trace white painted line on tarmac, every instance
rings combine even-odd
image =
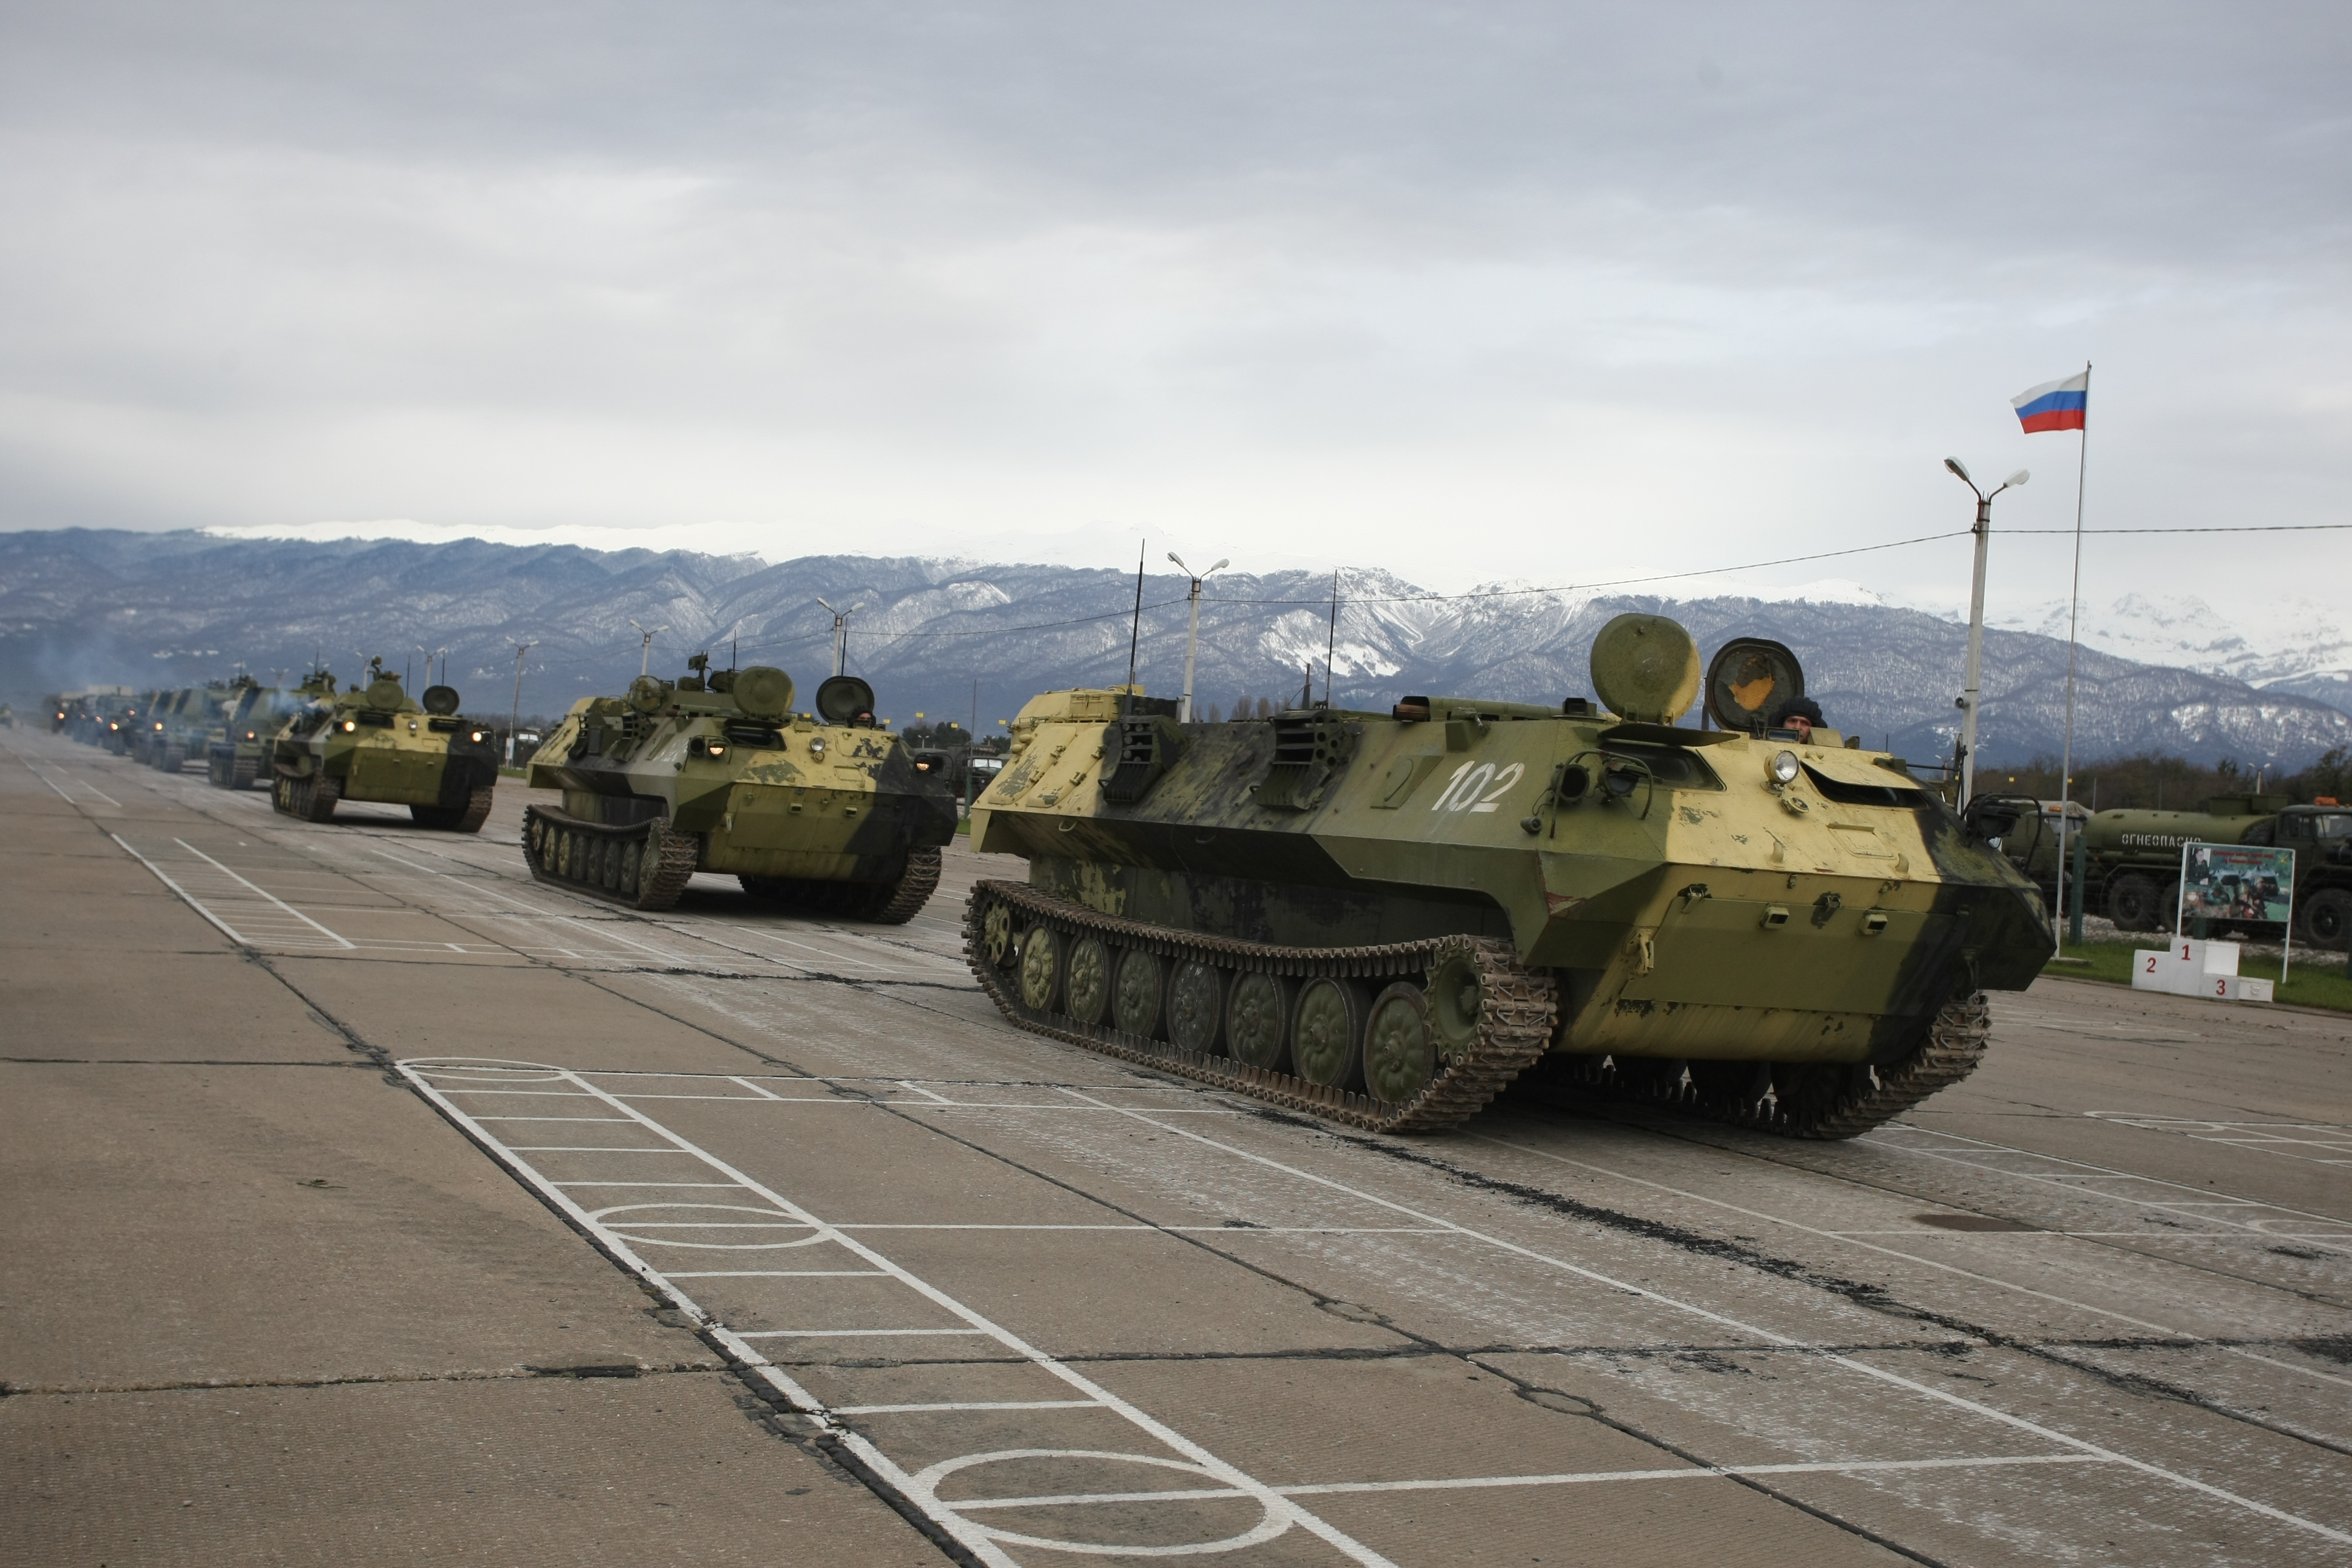
[[[513,1121],[614,1124],[630,1124],[625,1118],[598,1117],[564,1117],[506,1115],[478,1117],[479,1121],[505,1122]]]
[[[20,753],[19,758],[26,766],[69,804],[79,807],[82,803],[76,800],[54,779],[50,777],[50,771],[37,765]],[[87,791],[118,810],[122,809],[121,804],[85,780],[58,769],[58,773],[65,781]]]
[[[457,883],[467,891],[479,893],[503,900],[529,916],[543,916],[551,912],[528,903],[489,884],[500,879],[493,876],[476,879],[461,879],[449,872],[405,860],[385,849],[374,848],[372,853],[414,871]],[[493,915],[504,911],[483,911]],[[430,854],[435,852],[426,850],[421,852]]]
[[[779,1096],[742,1077],[729,1077],[727,1081],[734,1083],[747,1089],[759,1098],[770,1100],[782,1100],[785,1097]]]
[[[1832,1460],[1734,1466],[1698,1466],[1650,1469],[1359,1482],[1306,1483],[1275,1488],[1287,1497],[1543,1487],[1614,1482],[1701,1479],[1756,1476],[1965,1469],[2031,1466],[2108,1464],[2114,1461],[2089,1455],[2065,1454],[1887,1460]],[[1113,1503],[1231,1498],[1243,1495],[1232,1489],[1217,1488],[1150,1491],[1103,1492],[994,1498],[958,1501],[957,1508],[974,1510]],[[992,1408],[994,1406],[877,1406],[871,1410]]]
[[[814,1278],[889,1278],[886,1271],[874,1269],[852,1270],[773,1270],[666,1271],[669,1279],[741,1278],[770,1279]]]
[[[481,1072],[481,1065],[425,1059],[398,1063],[398,1069],[427,1099],[528,1184],[598,1240],[608,1255],[662,1292],[741,1365],[750,1369],[982,1562],[994,1568],[1020,1568],[999,1542],[1009,1542],[1058,1551],[1085,1550],[1079,1543],[1040,1540],[981,1525],[936,1492],[940,1481],[959,1468],[1010,1456],[1088,1457],[1084,1450],[1009,1450],[1006,1455],[969,1455],[934,1464],[911,1475],[868,1438],[841,1422],[829,1407],[638,1254],[628,1238],[581,1206],[439,1089],[430,1075],[434,1070]],[[1189,1470],[1247,1496],[1265,1510],[1261,1523],[1232,1542],[1237,1546],[1272,1538],[1295,1526],[1315,1535],[1363,1568],[1397,1568],[1393,1563],[1314,1513],[856,1239],[571,1070],[524,1063],[520,1070],[554,1075],[625,1114],[781,1213],[801,1219],[824,1241],[849,1252],[1080,1394],[1089,1405],[1102,1405],[1184,1460],[1130,1454],[1094,1456],[1120,1461]],[[1167,1555],[1165,1550],[1120,1548],[1118,1554]]]
[[[989,1330],[974,1328],[886,1328],[877,1329],[747,1331],[737,1331],[737,1337],[746,1340],[929,1337],[995,1337]]]
[[[2083,1191],[2076,1184],[2086,1181],[2131,1182],[2195,1194],[2194,1198],[2160,1201],[2135,1197],[2123,1193],[2102,1191],[2097,1195],[2110,1200],[2158,1210],[2188,1208],[2256,1208],[2296,1218],[2339,1226],[2352,1224],[2342,1216],[2294,1209],[2158,1178],[1938,1131],[1906,1128],[1969,1147],[1958,1152],[1891,1141],[1882,1132],[1857,1141],[1864,1145],[1977,1169],[2063,1190]],[[2063,1178],[1988,1163],[1984,1155],[2011,1154],[2070,1169]]]
[[[588,1152],[612,1154],[651,1154],[672,1155],[686,1152],[677,1149],[638,1147],[585,1146],[511,1146],[517,1152]]]
[[[109,837],[137,859],[197,913],[226,934],[236,943],[250,947],[254,944],[163,870],[161,867],[136,849],[119,835],[110,832]]]
[[[835,1406],[835,1414],[844,1415],[866,1415],[883,1414],[1065,1409],[1098,1407],[1094,1400],[951,1402],[844,1406]],[[1227,1489],[1219,1495],[1238,1496],[1245,1494]],[[955,1506],[961,1509],[976,1505],[960,1500]]]
[[[176,838],[173,841],[259,896],[333,941],[346,950],[355,945],[341,935],[244,877],[230,868],[180,839]]]
[[[1124,1111],[1137,1121],[1265,1168],[1444,1228],[1461,1237],[1727,1329],[1790,1349],[1804,1350],[1832,1365],[2089,1456],[2123,1465],[2141,1473],[2344,1544],[2352,1545],[2352,1531],[2340,1530],[1969,1398],[1931,1385],[1862,1360],[1570,1262],[1511,1241],[1444,1220],[1349,1184],[1213,1139],[1181,1126],[1158,1121],[1149,1113]]]
[[[2218,1345],[2205,1337],[2105,1307],[2096,1306],[1978,1272],[1948,1262],[1861,1239],[1862,1233],[1828,1231],[1765,1212],[1487,1134],[1471,1133],[1474,1138],[1520,1152],[1755,1219],[1858,1247],[2182,1341],[2186,1346],[2208,1346],[2225,1350],[2252,1362],[2350,1388],[2352,1380],[2297,1366],[2235,1346]],[[2053,1232],[1991,1233],[1921,1232],[1921,1239],[1997,1235],[2057,1235]],[[2226,1239],[2257,1239],[2233,1232]],[[2116,1233],[2140,1239],[2142,1233]]]

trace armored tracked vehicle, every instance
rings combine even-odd
[[[372,663],[367,684],[336,694],[332,678],[322,670],[315,677],[323,692],[280,731],[269,751],[272,802],[276,811],[313,822],[329,821],[341,800],[406,804],[415,823],[425,827],[467,833],[478,832],[491,809],[497,770],[496,751],[488,731],[458,717],[459,693],[446,685],[428,686],[420,701],[406,697],[399,677],[384,672],[378,659]]]
[[[539,879],[646,910],[671,907],[696,870],[735,874],[746,891],[786,907],[883,923],[903,923],[925,904],[940,877],[940,849],[953,837],[957,808],[943,782],[918,766],[900,740],[874,721],[872,689],[856,677],[835,676],[819,686],[813,712],[793,711],[793,684],[784,671],[766,667],[712,672],[700,654],[677,682],[641,676],[622,697],[583,699],[533,756],[528,778],[534,787],[562,790],[562,806],[533,805],[525,812],[524,849]]]
[[[166,734],[177,721],[177,712],[182,703],[191,696],[194,689],[160,689],[148,694],[138,725],[126,748],[132,759],[142,765],[160,768],[168,754]]]
[[[295,689],[247,685],[209,742],[207,756],[207,780],[215,787],[241,791],[270,778],[270,757],[281,731],[312,703],[332,695],[332,678],[320,670]]]
[[[1676,725],[1700,684],[1697,649],[1684,628],[1660,616],[1624,616],[1604,627],[1591,654],[1598,704],[1570,698],[1558,709],[1472,699],[1408,697],[1387,714],[1308,707],[1258,721],[1189,725],[1132,691],[1061,690],[1031,700],[1013,725],[1010,763],[974,806],[974,847],[1028,859],[1028,882],[982,881],[966,911],[971,967],[1007,1016],[1028,1029],[1369,1129],[1415,1131],[1458,1123],[1524,1072],[1567,1094],[1630,1097],[1789,1136],[1846,1138],[1882,1122],[1974,1068],[1989,1038],[1986,990],[2024,988],[2053,951],[2053,935],[2034,887],[1895,760],[1825,729],[1770,731],[1761,716],[1759,648],[1784,696],[1802,693],[1794,656],[1769,643],[1727,647],[1707,677],[1710,730]]]

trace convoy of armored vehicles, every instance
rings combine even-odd
[[[1818,723],[1795,655],[1780,644],[1737,638],[1703,674],[1690,634],[1665,617],[1629,614],[1609,623],[1592,646],[1592,695],[1549,707],[1468,697],[1407,697],[1383,713],[1308,704],[1250,721],[1193,723],[1135,687],[1049,691],[1024,706],[993,769],[908,745],[875,717],[871,688],[836,674],[799,710],[791,677],[769,666],[639,678],[622,694],[583,699],[527,760],[530,785],[561,794],[523,812],[523,856],[540,881],[644,911],[673,906],[696,871],[726,874],[776,908],[886,924],[908,921],[930,897],[968,786],[974,848],[1026,860],[1026,879],[980,881],[965,908],[966,953],[983,991],[1021,1027],[1356,1125],[1401,1132],[1456,1124],[1517,1079],[1555,1096],[1625,1098],[1792,1137],[1845,1137],[1880,1124],[1974,1068],[1990,1035],[1986,994],[2030,984],[2054,949],[2048,902],[2061,878],[2054,805],[1987,795],[1958,815],[1902,763]],[[123,687],[58,694],[50,726],[170,773],[200,757],[217,788],[268,787],[277,812],[325,823],[345,800],[404,805],[422,827],[477,833],[492,808],[499,741],[442,684],[412,698],[380,661],[347,689],[322,668],[295,688],[237,681],[137,694]],[[2090,900],[2129,931],[2168,918],[2183,841],[2296,847],[2296,925],[2306,939],[2340,947],[2352,909],[2352,810],[2245,795],[2189,812],[2074,812]],[[1703,724],[1680,721],[1703,690]]]

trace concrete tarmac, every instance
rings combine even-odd
[[[0,1087],[8,1203],[0,1220],[0,1562],[34,1563],[459,1562],[1055,1563],[1139,1553],[1279,1563],[2306,1563],[2352,1561],[2352,1020],[2048,981],[1996,1003],[1995,1047],[1976,1077],[1859,1141],[1805,1144],[1632,1113],[1573,1114],[1515,1095],[1444,1136],[1381,1139],[1320,1124],[1025,1034],[1002,1021],[962,967],[960,908],[974,877],[1022,873],[957,850],[933,904],[905,928],[860,927],[778,914],[706,876],[671,912],[640,916],[530,881],[514,843],[527,792],[509,783],[478,838],[428,832],[365,805],[317,826],[272,815],[267,803],[18,730],[0,754]]]

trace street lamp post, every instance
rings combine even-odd
[[[1990,493],[1981,490],[1959,458],[1947,457],[1944,466],[1970,488],[1977,500],[1972,589],[1964,691],[1958,702],[1963,713],[1958,768],[1958,807],[1964,811],[1972,797],[1980,700],[1980,672],[1991,500],[2005,489],[2027,483],[2030,472],[2021,468]]]
[[[1230,564],[1229,559],[1221,559],[1204,572],[1196,574],[1171,551],[1167,557],[1190,577],[1190,619],[1182,689],[1178,718],[1181,724],[1192,722],[1197,637],[1202,587],[1207,576]]]
[[[508,637],[516,649],[516,670],[509,728],[507,740],[507,767],[511,768],[519,766],[517,735],[519,730],[520,689],[524,669],[524,658],[532,644]]]
[[[847,626],[850,616],[864,607],[862,602],[855,603],[846,610],[837,609],[821,597],[816,601],[834,616],[835,665],[833,673],[837,677],[845,673],[845,665]]]
[[[641,677],[649,673],[649,657],[650,646],[656,636],[670,628],[666,625],[651,628],[643,627],[642,624],[632,618],[629,624],[640,631],[642,637],[641,656]]]

